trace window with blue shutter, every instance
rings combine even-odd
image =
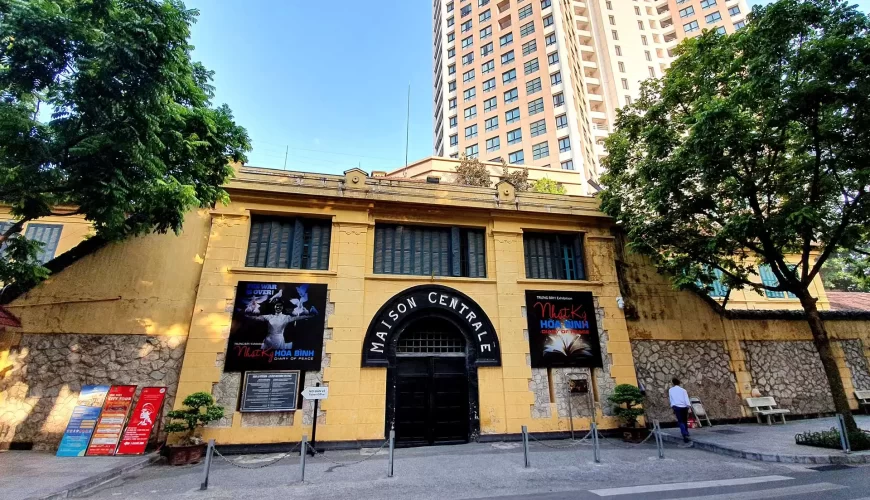
[[[391,274],[468,277],[481,278],[486,277],[485,239],[485,230],[454,227],[446,227],[376,224],[375,231],[375,245],[373,269],[374,274]]]
[[[765,264],[759,266],[759,273],[764,285],[776,287],[779,283],[777,278],[769,265]],[[786,298],[786,292],[780,291],[765,290],[765,293],[768,298]],[[788,298],[796,298],[796,296],[789,292],[787,292]]]
[[[525,232],[523,236],[526,278],[533,279],[580,280],[586,280],[583,242],[581,234],[548,233],[539,233]]]
[[[63,226],[59,224],[42,224],[32,223],[27,225],[25,233],[25,238],[32,241],[38,241],[44,244],[37,255],[37,260],[43,264],[54,258],[59,241]]]
[[[329,260],[332,220],[261,216],[252,216],[246,263],[247,267],[285,268],[298,269],[326,270],[329,266]]]
[[[717,297],[725,297],[728,295],[729,289],[722,281],[723,274],[721,270],[717,269],[713,269],[713,273],[715,277],[715,279],[712,284],[712,290],[708,292],[708,296],[716,298]],[[702,289],[706,286],[698,280],[697,286]]]

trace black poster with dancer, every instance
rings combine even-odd
[[[238,283],[234,306],[224,369],[225,372],[238,372],[250,370],[297,370],[320,371],[322,356],[327,286],[322,284],[277,283],[271,282],[242,282]]]
[[[599,367],[603,366],[592,292],[526,291],[526,304],[531,362],[533,368],[558,367]]]

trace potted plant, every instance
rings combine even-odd
[[[182,403],[185,408],[171,411],[167,413],[167,423],[165,427],[166,432],[170,434],[182,434],[178,442],[169,446],[168,450],[169,464],[174,465],[184,465],[198,463],[204,455],[206,444],[197,433],[198,429],[209,423],[224,418],[224,409],[220,406],[215,405],[215,401],[211,394],[204,392],[196,392],[186,397]]]
[[[637,426],[637,420],[645,411],[638,406],[642,404],[643,396],[641,392],[637,387],[630,384],[620,384],[615,387],[614,392],[607,398],[611,405],[613,414],[623,421],[623,427],[620,428],[626,441],[638,441],[644,438],[647,432],[646,429]]]

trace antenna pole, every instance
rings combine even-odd
[[[408,157],[409,140],[410,116],[410,98],[411,86],[410,81],[408,86],[407,103],[406,129],[406,140],[405,163],[405,168],[403,172],[403,176],[407,177]]]
[[[289,151],[289,145],[287,145],[285,150],[285,154],[284,165],[283,169],[286,170],[287,160],[288,155]]]

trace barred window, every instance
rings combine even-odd
[[[323,270],[328,269],[331,232],[331,220],[260,216],[254,215],[252,219],[246,262],[247,267],[287,268],[296,269],[314,269]]]
[[[484,229],[473,229],[454,227],[441,227],[376,224],[375,231],[374,274],[394,274],[440,276],[486,277],[485,234]]]
[[[544,233],[525,232],[523,236],[526,278],[535,279],[585,280],[584,249],[581,234]]]

